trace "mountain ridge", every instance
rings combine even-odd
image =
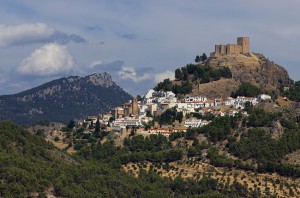
[[[65,77],[51,81],[36,87],[16,94],[0,96],[0,120],[9,119],[14,121],[19,124],[25,125],[32,124],[38,121],[45,120],[63,122],[67,122],[71,119],[78,119],[91,114],[98,114],[110,110],[110,109],[127,101],[132,97],[115,83],[112,79],[109,73],[103,72],[105,73],[95,73],[84,77],[74,76]]]

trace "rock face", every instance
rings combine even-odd
[[[111,76],[107,73],[97,73],[85,77],[73,76],[67,78],[63,78],[52,81],[32,89],[13,95],[0,96],[0,120],[10,119],[17,123],[24,125],[28,125],[42,120],[46,120],[58,122],[67,122],[72,119],[77,118],[83,118],[88,115],[97,115],[125,102],[132,98],[131,96],[113,82]]]
[[[270,135],[271,133],[272,138],[277,139],[279,139],[282,135],[284,133],[284,129],[281,124],[280,121],[273,121],[272,124],[272,126],[270,130]]]
[[[223,79],[210,83],[202,84],[195,89],[196,94],[201,94],[205,95],[209,97],[228,97],[233,92],[237,90],[239,85],[243,82],[248,82],[260,88],[266,92],[270,92],[274,91],[278,93],[280,88],[287,87],[291,86],[292,82],[286,70],[281,66],[271,61],[266,58],[261,54],[253,53],[246,53],[248,54],[229,55],[225,55],[220,57],[214,58],[210,58],[207,62],[211,67],[216,69],[222,67],[229,67],[232,73],[233,77],[232,79]]]

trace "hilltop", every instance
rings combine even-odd
[[[218,57],[211,57],[201,63],[193,64],[189,64],[175,71],[175,79],[168,86],[157,86],[156,89],[170,90],[176,93],[176,86],[179,86],[189,84],[190,90],[183,92],[178,92],[180,93],[192,95],[203,95],[209,98],[226,98],[236,91],[242,83],[250,83],[250,84],[260,88],[263,92],[271,94],[279,94],[285,89],[293,87],[293,82],[290,78],[287,72],[283,67],[264,57],[264,55],[255,53],[225,55]]]
[[[102,113],[129,100],[133,96],[131,96],[116,84],[108,73],[96,73],[85,77],[73,76],[57,79],[34,88],[17,94],[0,96],[0,120],[4,120],[9,119],[19,124],[28,125],[41,121],[46,120],[60,122],[67,122],[75,118],[79,119],[87,115]]]
[[[237,44],[217,45],[215,47],[215,52],[212,52],[209,58],[204,54],[201,60],[199,56],[196,57],[196,64],[188,64],[184,67],[176,69],[175,74],[176,79],[171,82],[162,82],[156,87],[156,91],[162,89],[166,91],[172,90],[175,93],[194,95],[203,95],[209,98],[224,98],[228,97],[237,90],[242,83],[250,83],[250,84],[260,88],[264,93],[268,93],[272,95],[277,95],[285,90],[293,87],[293,83],[284,67],[277,64],[267,58],[262,54],[258,53],[250,52],[249,48],[250,40],[248,37],[239,37],[237,40]]]
[[[209,58],[206,63],[214,69],[225,67],[229,68],[232,74],[232,79],[220,79],[220,81],[200,85],[198,90],[194,92],[210,96],[228,97],[231,93],[236,91],[241,83],[247,82],[260,88],[265,92],[270,93],[274,92],[278,93],[286,87],[290,87],[292,85],[292,81],[289,76],[286,70],[281,66],[266,58],[264,55],[255,53],[246,53],[248,54],[227,55],[215,58]],[[201,67],[201,63],[199,66]]]

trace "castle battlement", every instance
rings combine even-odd
[[[238,37],[237,40],[237,44],[217,45],[215,45],[215,52],[212,52],[210,55],[210,57],[219,57],[225,55],[229,55],[245,53],[249,53],[250,38],[248,37]]]

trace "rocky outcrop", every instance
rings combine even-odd
[[[84,78],[88,79],[88,81],[97,86],[99,85],[102,86],[107,87],[107,88],[116,84],[113,82],[110,74],[106,72],[102,73],[97,73],[90,75]]]
[[[279,139],[282,135],[284,133],[284,129],[281,124],[280,121],[273,121],[270,130],[271,137],[275,139]]]

